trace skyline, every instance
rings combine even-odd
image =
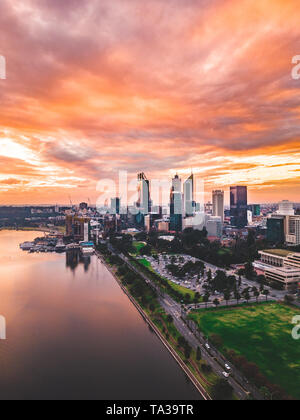
[[[0,204],[26,204],[69,203],[69,194],[74,202],[86,201],[88,197],[94,204],[98,195],[96,187],[98,181],[105,178],[115,179],[119,170],[127,170],[131,177],[144,170],[149,178],[171,178],[178,172],[183,179],[189,175],[191,169],[205,180],[207,197],[214,188],[229,191],[229,185],[248,185],[250,203],[274,203],[285,199],[300,203],[300,150],[299,97],[300,81],[291,78],[292,58],[299,53],[299,16],[292,1],[263,0],[256,4],[249,0],[217,0],[171,1],[151,0],[142,5],[137,0],[108,2],[87,1],[25,0],[20,5],[10,0],[3,0],[0,5],[0,54],[6,58],[7,78],[0,81]]]

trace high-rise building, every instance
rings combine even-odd
[[[285,216],[286,220],[286,241],[287,245],[293,246],[297,246],[300,245],[300,216],[295,215],[293,216]]]
[[[184,193],[183,191],[184,197],[184,212],[186,217],[190,217],[194,215],[195,211],[194,189],[194,176],[192,173],[184,183]]]
[[[90,219],[85,217],[81,217],[76,215],[67,215],[66,218],[66,236],[70,236],[74,238],[76,240],[74,241],[79,241],[88,240],[89,231],[90,223]]]
[[[120,205],[121,201],[119,197],[116,197],[111,199],[111,214],[115,214],[119,215],[120,213]]]
[[[171,231],[175,231],[177,232],[182,231],[182,216],[183,208],[181,188],[181,180],[177,174],[172,180],[172,186],[170,196],[170,229]]]
[[[254,217],[256,217],[260,216],[261,212],[261,206],[258,204],[251,204],[253,205],[249,205],[248,208],[252,213]]]
[[[285,240],[285,220],[284,216],[271,216],[273,217],[267,219],[267,240],[272,243],[275,244],[283,244]]]
[[[287,200],[284,200],[278,204],[278,209],[277,214],[282,215],[288,216],[292,216],[295,215],[294,204],[291,202]]]
[[[230,189],[230,207],[231,225],[236,227],[240,229],[245,227],[247,224],[247,212],[248,208],[247,199],[247,186],[231,186]]]
[[[222,223],[224,222],[224,191],[218,190],[216,190],[212,192],[212,196],[213,212],[213,216],[222,218],[221,219]]]
[[[139,173],[138,176],[138,197],[137,206],[139,209],[141,214],[145,215],[149,213],[151,209],[150,194],[150,185],[149,181],[144,173]]]

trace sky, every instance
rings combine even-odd
[[[192,169],[203,178],[208,199],[212,189],[228,189],[230,185],[248,185],[250,202],[274,202],[285,199],[300,203],[300,81],[292,78],[292,58],[300,53],[300,8],[295,0],[24,0],[0,0],[0,55],[6,58],[6,80],[0,80],[0,205],[16,204],[68,203],[91,200],[92,204],[98,199],[97,184],[104,179],[117,179],[119,171],[128,171],[129,178],[136,177],[137,172],[144,171],[148,178],[170,178],[177,172],[185,179]]]

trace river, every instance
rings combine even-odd
[[[29,254],[18,249],[20,243],[34,239],[40,233],[30,232],[0,231],[0,314],[6,318],[7,330],[7,340],[0,340],[0,399],[51,399],[146,400],[174,399],[172,400],[200,399],[199,394],[158,338],[150,329],[130,301],[120,288],[112,275],[96,256],[82,259],[76,253],[62,254]]]

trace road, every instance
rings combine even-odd
[[[189,328],[187,324],[187,320],[184,322],[185,317],[182,311],[181,305],[175,301],[168,295],[160,290],[159,286],[151,281],[146,275],[135,267],[125,255],[116,252],[110,244],[108,244],[108,248],[111,253],[120,257],[130,268],[133,271],[143,278],[145,282],[151,286],[158,294],[158,298],[161,305],[164,309],[166,313],[172,315],[174,322],[174,324],[180,333],[188,342],[192,348],[196,349],[200,347],[203,359],[211,366],[213,370],[219,377],[224,378],[223,373],[225,371],[224,360],[223,358],[211,344],[209,344],[211,348],[210,352],[208,352],[205,346],[206,342],[197,332],[193,333]],[[257,390],[251,386],[243,376],[233,365],[231,375],[228,381],[231,386],[238,397],[243,400],[247,398],[251,392],[257,400],[263,399]]]

